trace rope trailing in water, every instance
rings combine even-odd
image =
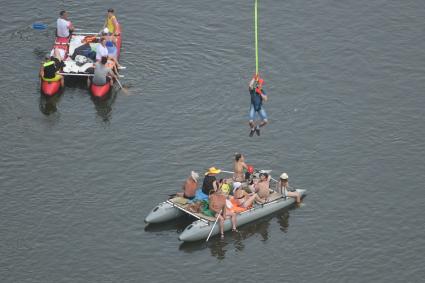
[[[256,70],[256,74],[257,76],[259,72],[258,69],[259,64],[258,55],[258,2],[259,1],[255,0],[254,11],[254,24],[255,42],[255,48]]]

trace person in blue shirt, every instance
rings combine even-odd
[[[268,98],[263,88],[264,81],[257,73],[252,79],[249,84],[249,90],[251,98],[251,103],[249,113],[249,125],[251,130],[249,136],[252,137],[255,133],[260,137],[260,128],[264,126],[268,123],[267,114],[263,106],[263,102],[267,101]],[[254,122],[255,116],[256,112],[262,121],[256,125],[255,120]]]

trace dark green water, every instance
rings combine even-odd
[[[247,84],[255,69],[252,24],[253,1],[129,1],[95,1],[1,1],[0,34],[1,89],[0,102],[0,282],[207,282],[219,280],[241,280],[248,282],[420,282],[424,279],[425,230],[423,216],[425,205],[425,162],[424,97],[425,77],[424,1],[260,1],[260,69],[265,77],[269,100],[265,105],[271,122],[259,137],[248,138],[247,118],[249,105]],[[239,235],[227,234],[223,243],[214,237],[210,243],[181,244],[177,237],[191,219],[146,227],[143,219],[155,205],[177,190],[190,170],[202,171],[213,165],[230,171],[233,152],[242,152],[256,168],[272,169],[274,178],[284,170],[289,173],[292,184],[309,191],[303,207],[289,209],[242,227]],[[105,10],[114,6],[125,33],[121,61],[127,67],[122,82],[129,87],[130,97],[118,91],[109,101],[92,101],[86,89],[73,85],[56,99],[47,101],[40,97],[37,73],[40,59],[51,48],[54,22],[60,9],[68,9],[75,26],[90,31],[99,30]],[[51,24],[47,31],[34,31],[30,26],[36,20]]]

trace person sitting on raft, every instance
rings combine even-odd
[[[176,193],[177,196],[186,198],[187,199],[192,200],[195,198],[197,189],[198,183],[199,174],[193,171],[191,171],[191,175],[186,179],[182,187],[183,191],[184,192],[180,192]]]
[[[227,208],[226,203],[226,195],[220,190],[222,189],[218,189],[218,190],[213,192],[209,197],[209,209],[214,212],[215,212],[215,217],[218,218],[220,230],[220,234],[222,239],[224,238],[224,222],[226,218],[231,218],[232,226],[232,231],[234,232],[238,232],[237,227],[236,218],[236,214],[232,210]]]
[[[262,203],[266,202],[270,194],[270,188],[269,190],[270,184],[270,176],[266,173],[263,172],[259,174],[260,179],[258,182],[254,183],[254,187],[255,191],[258,195],[259,197],[259,201],[257,198],[257,202]]]
[[[46,61],[42,63],[39,72],[40,79],[47,82],[55,82],[60,81],[61,85],[61,87],[64,87],[64,77],[58,73],[59,70],[61,66],[60,61],[54,57],[49,54],[47,55],[46,56]]]
[[[62,62],[65,58],[66,54],[64,49],[58,48],[53,48],[50,53],[50,56],[55,58],[60,62]]]
[[[100,62],[97,62],[95,65],[94,75],[92,81],[93,84],[98,86],[102,86],[109,82],[111,86],[113,85],[113,81],[111,77],[116,80],[117,79],[116,75],[112,72],[112,70],[105,65],[108,61],[107,57],[102,57]],[[91,82],[90,77],[89,77],[87,83],[89,88]]]
[[[98,62],[100,61],[102,57],[106,57],[111,61],[112,61],[113,66],[112,69],[117,70],[115,69],[120,67],[120,66],[117,61],[114,57],[109,56],[108,48],[106,46],[106,40],[103,36],[100,40],[100,43],[97,45],[96,50],[96,61]]]
[[[233,172],[234,170],[233,176],[233,180],[239,182],[243,182],[245,181],[245,177],[244,170],[247,170],[248,168],[247,164],[244,161],[244,157],[242,154],[238,153],[236,153],[235,156],[235,158],[233,166]]]
[[[280,179],[276,187],[276,191],[280,193],[286,197],[292,197],[296,198],[296,203],[299,205],[301,201],[301,197],[300,193],[290,187],[288,181],[288,174],[284,172],[280,175]]]
[[[219,184],[219,188],[226,196],[230,194],[231,188],[229,182],[229,180],[225,179],[220,179]]]
[[[257,193],[253,193],[249,194],[244,190],[242,189],[241,184],[240,182],[237,182],[233,183],[234,190],[233,191],[233,196],[230,200],[233,206],[233,208],[232,208],[235,213],[239,213],[244,211],[252,207],[254,201],[259,200]]]
[[[107,10],[107,13],[104,25],[103,27],[108,29],[111,34],[117,36],[120,34],[118,32],[117,34],[118,26],[118,22],[114,13],[114,9],[111,8]]]
[[[215,176],[221,172],[221,170],[214,167],[210,167],[206,173],[203,181],[202,189],[202,193],[203,193],[208,196],[209,195],[213,192],[217,191],[217,190],[219,187],[219,185]]]
[[[102,38],[104,38],[106,40],[105,45],[108,50],[108,56],[113,58],[116,59],[117,55],[117,49],[116,45],[117,43],[117,39],[113,34],[109,32],[108,28],[104,28],[103,32],[102,33]]]
[[[64,37],[66,38],[70,36],[70,32],[71,34],[74,30],[74,28],[72,22],[68,20],[68,13],[64,10],[60,12],[60,16],[57,20],[57,36],[60,37]]]

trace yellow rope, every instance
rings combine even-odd
[[[255,35],[255,48],[256,70],[256,74],[257,76],[259,72],[258,71],[259,60],[258,59],[258,18],[258,5],[257,0],[255,0],[254,17]]]

